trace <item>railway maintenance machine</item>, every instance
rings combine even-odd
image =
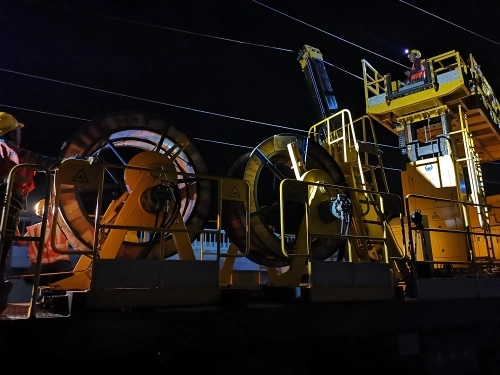
[[[500,156],[500,105],[480,66],[470,54],[466,62],[456,50],[423,60],[426,71],[425,80],[403,86],[389,74],[381,74],[365,60],[362,60],[367,115],[397,136],[404,167],[401,176],[404,205],[404,230],[396,229],[394,219],[389,223],[397,241],[411,258],[419,298],[498,297],[499,225],[499,196],[485,196],[481,163],[499,160]]]
[[[402,87],[401,83],[377,72],[366,60],[362,61],[367,114],[353,121],[348,110],[340,110],[325,69],[321,51],[307,45],[300,51],[298,59],[313,98],[319,122],[311,127],[307,137],[283,134],[269,138],[234,164],[228,176],[248,181],[250,189],[251,244],[248,257],[263,266],[286,268],[267,282],[269,286],[301,286],[313,301],[325,301],[391,299],[402,289],[405,296],[422,300],[500,297],[498,259],[498,197],[486,197],[480,164],[500,158],[500,106],[491,88],[472,55],[466,63],[455,50],[423,61],[426,68],[426,79]],[[380,124],[397,136],[400,158],[405,163],[401,175],[402,195],[390,193],[376,131]],[[243,244],[244,208],[241,202],[229,202],[225,227],[234,245]]]
[[[29,316],[36,316],[37,301],[62,315],[69,315],[73,306],[85,309],[113,309],[169,306],[216,305],[220,303],[219,266],[221,255],[220,246],[215,257],[202,259],[193,247],[193,241],[203,233],[209,233],[221,239],[220,204],[226,199],[248,201],[248,186],[244,181],[210,176],[198,149],[185,134],[169,121],[159,116],[141,112],[121,112],[104,116],[84,125],[61,149],[61,164],[47,176],[47,208],[53,210],[54,218],[51,228],[59,226],[70,242],[72,250],[58,252],[81,255],[72,273],[61,280],[40,288],[37,280],[34,284]],[[31,240],[44,244],[46,228],[42,228],[41,236]],[[206,230],[209,217],[214,217],[215,226]],[[214,194],[217,198],[217,205],[213,204]]]
[[[354,121],[349,110],[339,110],[319,49],[307,45],[300,51],[298,60],[314,99],[318,120],[305,135],[288,133],[272,136],[235,161],[225,177],[211,177],[197,147],[182,131],[165,119],[148,113],[124,112],[107,115],[87,123],[62,148],[60,165],[50,177],[50,206],[56,219],[51,226],[59,225],[81,257],[71,275],[40,290],[46,302],[65,300],[79,301],[86,308],[123,308],[199,305],[219,305],[223,291],[257,287],[264,291],[291,291],[312,302],[393,300],[404,297],[425,300],[500,297],[500,279],[498,275],[500,198],[485,196],[480,163],[500,159],[500,108],[493,91],[471,55],[466,63],[455,50],[426,60],[426,77],[423,81],[400,87],[400,82],[377,72],[366,60],[362,61],[367,113]],[[395,134],[405,167],[401,174],[403,195],[391,193],[377,137],[379,124]],[[263,269],[266,277],[253,279],[254,285],[238,285],[234,263],[237,258],[245,258]],[[202,234],[212,232],[220,239],[217,253],[211,259],[195,252],[191,243]],[[231,239],[227,254],[220,251],[221,230]],[[29,315],[36,316],[36,300],[40,292],[35,282]],[[208,221],[215,222],[215,228],[206,230]]]

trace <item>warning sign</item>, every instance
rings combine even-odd
[[[229,196],[229,197],[234,198],[241,198],[241,197],[236,186],[234,186],[231,190]]]
[[[289,179],[285,179],[282,183],[282,196],[284,200],[299,202],[303,203],[308,201],[308,186],[306,182],[302,181]]]
[[[248,201],[249,197],[248,196],[248,185],[242,180],[226,178],[221,180],[221,197],[223,200],[238,201]]]
[[[75,176],[72,180],[73,182],[84,183],[89,183],[89,180],[86,175],[82,168]]]
[[[436,213],[438,212],[434,212],[432,216],[432,219],[439,219],[440,218],[438,214]]]

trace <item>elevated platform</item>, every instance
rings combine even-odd
[[[468,121],[468,128],[474,139],[474,147],[482,162],[500,160],[500,107],[498,101],[475,60],[471,55],[466,63],[457,51],[451,51],[422,61],[427,69],[427,76],[425,81],[414,83],[400,88],[400,80],[392,81],[390,74],[382,76],[364,60],[363,64],[365,85],[366,111],[369,116],[395,134],[398,134],[397,125],[411,124],[452,112],[452,131],[460,130],[459,105]],[[442,128],[434,121],[424,130],[420,124],[417,134],[420,141],[435,137]]]

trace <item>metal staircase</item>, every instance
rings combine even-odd
[[[489,220],[486,194],[484,188],[483,175],[481,165],[481,160],[478,154],[475,150],[473,137],[468,128],[467,119],[460,111],[461,127],[460,133],[462,133],[465,156],[465,160],[469,177],[471,193],[470,198],[477,211],[479,226],[484,232],[486,256],[476,256],[475,259],[478,262],[487,262],[495,260],[495,256],[493,242]]]

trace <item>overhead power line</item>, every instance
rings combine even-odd
[[[16,71],[0,68],[0,71],[29,77],[75,87],[82,88],[99,92],[123,97],[147,102],[196,112],[230,119],[240,121],[256,124],[301,132],[308,132],[305,130],[299,129],[258,121],[232,116],[217,113],[184,106],[139,97],[107,90],[92,87],[54,79],[39,76]]]
[[[54,113],[45,111],[41,111],[22,107],[9,105],[0,103],[0,108],[3,107],[21,110],[29,112],[33,112],[48,115],[72,119],[86,121],[91,121],[90,119]],[[230,146],[241,148],[254,149],[255,147],[220,141],[196,137],[193,137],[194,140],[211,143]],[[391,168],[384,165],[384,170],[390,171],[401,172],[401,169],[397,168]],[[500,184],[500,182],[494,181],[484,181],[484,183],[493,184]],[[378,144],[379,146],[391,148],[396,148],[398,147],[382,144]],[[491,162],[491,164],[497,164],[499,163]]]
[[[63,9],[67,11],[79,13],[112,20],[125,23],[142,26],[160,29],[192,35],[222,41],[229,42],[270,49],[292,53],[298,52],[292,49],[267,45],[263,44],[244,41],[216,36],[204,33],[199,33],[181,29],[175,28],[144,22],[127,19],[119,17],[111,16],[99,13],[93,12],[62,6],[51,4],[40,4],[42,5],[46,5],[60,9]],[[323,61],[327,64],[358,79],[364,80],[363,78],[347,70],[333,64]]]
[[[377,56],[404,67],[408,67],[394,60],[387,58],[387,57],[368,49],[352,42],[344,38],[338,36],[319,28],[287,14],[255,0],[252,0],[253,2],[269,9],[275,12],[283,15],[307,26],[333,37],[351,45],[361,49]]]
[[[402,0],[399,0],[400,2],[412,7],[420,11],[430,15],[441,20],[461,29],[467,32],[486,40],[490,42],[500,46],[500,43],[488,38],[468,29],[456,24],[449,21],[445,19],[423,9],[419,8],[414,5]]]
[[[90,15],[98,17],[131,24],[172,31],[182,33],[225,41],[236,43],[249,45],[285,51],[288,52],[296,52],[290,49],[277,47],[261,44],[254,43],[233,39],[215,36],[207,34],[194,32],[150,23],[126,19],[125,18],[117,17],[89,11],[51,4],[40,3],[36,1],[31,1],[33,2],[42,5],[54,7],[65,10],[78,13]]]
[[[46,6],[49,6],[70,11],[137,25],[167,30],[177,32],[224,41],[289,52],[295,52],[294,50],[285,48],[227,38],[175,28],[112,16],[106,15],[99,13],[52,4],[42,3],[34,0],[31,2]],[[0,68],[0,71],[27,76],[40,79],[96,91],[124,97],[172,107],[236,120],[301,132],[307,132],[304,130],[237,117],[212,112],[153,100],[120,93],[96,88],[29,74],[11,70]],[[402,66],[406,66],[368,49],[319,28],[255,0],[253,2],[324,33],[375,55]],[[402,0],[398,0],[401,2],[440,19],[462,29],[496,44],[500,44],[471,31],[437,16]],[[324,61],[324,63],[362,80],[363,78],[352,73],[331,63]],[[25,110],[49,114],[57,116],[79,119],[78,117],[74,117],[33,110],[23,109]],[[14,106],[3,105],[12,108],[19,108]],[[380,145],[381,146],[392,147],[387,145]],[[247,146],[237,145],[243,147],[249,147]]]
[[[75,120],[79,120],[88,122],[92,120],[89,119],[66,115],[50,112],[37,110],[16,106],[9,105],[0,103],[0,108],[3,107],[20,110],[28,112],[38,113],[58,117],[67,118]],[[241,148],[245,148],[252,149],[255,147],[231,143],[219,141],[208,139],[193,137],[193,139],[206,142],[226,145],[233,146]]]

